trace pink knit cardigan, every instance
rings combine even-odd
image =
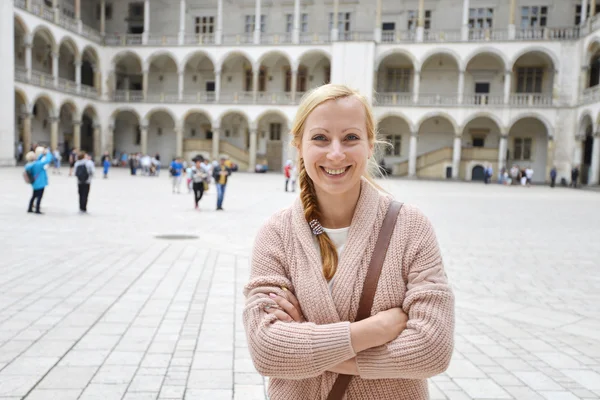
[[[360,196],[350,228],[346,245],[340,258],[331,293],[323,276],[320,255],[316,247],[299,199],[292,206],[273,215],[258,233],[252,255],[250,279],[244,290],[247,301],[243,316],[251,356],[258,372],[270,378],[269,393],[271,400],[325,399],[338,375],[327,370],[343,361],[356,357],[360,375],[353,378],[347,391],[346,399],[428,399],[427,378],[443,372],[448,366],[453,349],[454,313],[454,296],[448,284],[435,234],[429,220],[415,207],[404,205],[401,212],[387,253],[372,309],[372,314],[395,307],[401,307],[409,316],[407,327],[396,339],[384,345],[355,354],[351,345],[350,324],[355,318],[363,284],[379,230],[391,199],[363,179]],[[267,295],[271,292],[282,294],[281,285],[288,288],[297,296],[307,323],[282,322],[264,311],[264,306],[275,304]]]

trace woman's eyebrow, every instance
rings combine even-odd
[[[328,133],[330,132],[326,129],[321,127],[316,127],[312,128],[308,131],[311,132],[314,130],[323,130]]]

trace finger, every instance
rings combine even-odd
[[[285,322],[292,322],[294,321],[292,317],[285,312],[281,310],[274,308],[264,309],[268,313],[276,316],[278,320]]]
[[[284,297],[293,304],[300,314],[302,314],[301,308],[299,304],[299,302],[294,294],[290,291],[283,287],[281,288],[284,289]]]
[[[293,304],[283,297],[275,294],[271,292],[270,296],[279,306],[297,322],[303,322],[303,317]]]

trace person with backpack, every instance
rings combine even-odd
[[[94,164],[88,157],[85,151],[81,151],[77,156],[77,160],[74,165],[75,175],[77,179],[78,187],[80,213],[87,213],[87,205],[90,188],[91,180],[94,174],[95,170]]]
[[[26,182],[32,185],[33,193],[29,203],[27,212],[30,213],[34,212],[33,209],[34,200],[36,200],[35,214],[43,214],[40,210],[40,206],[45,187],[48,185],[48,178],[46,170],[46,166],[53,161],[52,153],[47,149],[39,150],[40,146],[36,150],[39,155],[39,159],[36,155],[36,152],[31,151],[27,153],[26,158],[27,163],[25,167],[24,178]]]

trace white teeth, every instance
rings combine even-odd
[[[339,175],[345,172],[346,170],[346,168],[342,169],[325,169],[326,172],[331,175]]]

